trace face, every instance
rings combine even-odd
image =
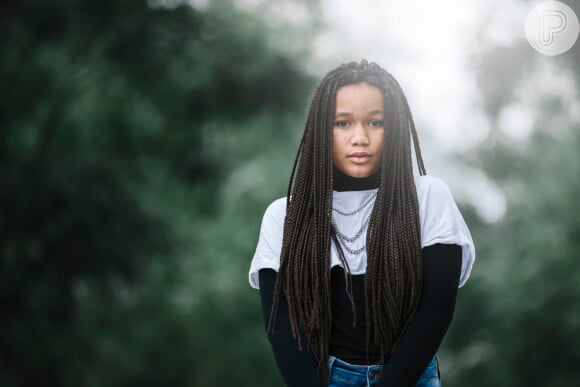
[[[333,162],[338,169],[347,175],[360,178],[368,176],[375,172],[380,164],[382,156],[384,129],[384,99],[382,91],[378,88],[367,83],[358,83],[344,86],[338,89],[336,94],[335,115],[333,130]]]

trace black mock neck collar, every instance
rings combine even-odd
[[[379,187],[381,174],[379,169],[369,176],[368,177],[358,178],[347,175],[342,172],[333,164],[333,191],[358,191],[374,189]]]

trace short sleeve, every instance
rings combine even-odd
[[[424,247],[439,243],[444,244],[456,244],[462,246],[462,269],[459,283],[459,287],[463,286],[466,282],[470,275],[475,258],[475,249],[473,240],[471,234],[447,185],[441,180],[431,176],[421,176],[417,186],[420,209],[421,235],[421,246]]]
[[[283,232],[286,209],[286,198],[280,198],[269,205],[264,214],[261,225],[259,237],[256,249],[250,265],[249,276],[249,283],[252,288],[259,289],[259,270],[264,269],[272,269],[278,272],[280,264],[280,256],[282,244]]]

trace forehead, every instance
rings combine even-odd
[[[377,87],[365,82],[349,84],[339,88],[336,93],[336,101],[335,110],[338,112],[344,110],[383,110],[384,100],[383,92]]]

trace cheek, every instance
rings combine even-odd
[[[340,138],[337,134],[333,133],[332,144],[332,151],[333,159],[339,158],[338,157],[338,156],[341,150],[340,139]]]
[[[376,152],[378,153],[382,153],[384,146],[384,132],[381,131],[380,133],[377,133],[375,140],[376,148]]]

